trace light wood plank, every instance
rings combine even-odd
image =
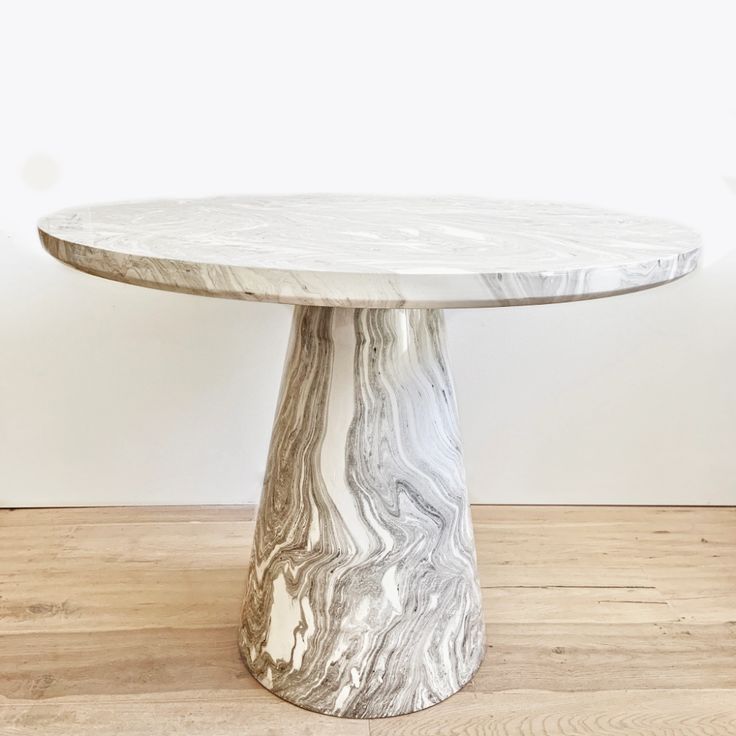
[[[678,617],[662,594],[654,588],[598,587],[558,587],[538,586],[540,587],[486,588],[482,589],[485,619],[488,624],[505,623],[578,623],[589,622],[594,623],[619,624],[676,621]]]
[[[91,736],[281,734],[409,735],[476,734],[639,734],[648,736],[736,734],[736,508],[570,507],[473,507],[489,645],[487,658],[471,684],[453,698],[426,711],[394,719],[359,723],[315,715],[280,701],[255,683],[240,662],[235,639],[254,517],[253,507],[54,509],[0,511],[0,734],[27,736],[83,733]]]
[[[85,524],[99,525],[107,523],[119,524],[130,523],[149,523],[159,525],[169,523],[195,523],[224,521],[230,523],[241,521],[252,521],[255,517],[256,507],[252,505],[204,505],[195,507],[189,506],[128,506],[44,508],[0,509],[0,525],[9,527],[28,526],[80,525]]]
[[[234,567],[175,571],[156,568],[152,564],[114,568],[111,564],[100,570],[89,568],[52,572],[43,577],[32,575],[7,575],[0,578],[0,629],[3,633],[86,632],[171,627],[190,628],[228,626],[238,621],[244,584],[244,568]]]
[[[553,623],[540,621],[523,624],[488,624],[489,651],[474,679],[475,691],[488,693],[516,690],[580,691],[669,689],[736,688],[736,628],[724,624],[640,623]]]
[[[462,693],[423,712],[371,723],[371,736],[580,736],[589,734],[597,736],[731,736],[736,732],[736,690],[673,690],[588,692],[580,693],[552,693],[524,690],[493,695]]]
[[[262,689],[243,666],[237,647],[237,626],[219,628],[171,628],[71,633],[42,633],[5,635],[0,653],[0,703],[27,704],[37,701],[52,699],[56,702],[96,702],[126,696],[163,697],[167,700],[203,700],[232,699],[245,690]]]
[[[129,700],[66,704],[39,703],[32,706],[0,706],[0,722],[3,726],[3,736],[33,735],[38,736],[150,736],[154,735],[171,736],[274,736],[282,734],[296,736],[369,736],[371,724],[367,721],[347,720],[307,712],[278,699],[261,689],[261,695],[230,700],[204,701]]]

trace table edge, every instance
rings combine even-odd
[[[43,248],[57,260],[83,272],[122,283],[202,296],[297,305],[355,308],[479,308],[530,305],[596,299],[653,288],[681,278],[697,268],[701,248],[699,236],[695,233],[697,244],[690,250],[658,257],[644,262],[558,271],[531,271],[443,274],[382,274],[383,284],[376,284],[376,274],[357,272],[313,271],[222,265],[123,253],[61,239],[47,232],[39,224],[38,231]],[[527,293],[515,294],[522,285]],[[332,292],[335,296],[325,297],[325,292]]]

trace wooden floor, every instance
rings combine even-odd
[[[236,647],[236,631],[254,509],[239,507],[74,509],[0,511],[0,735],[237,736],[363,735],[384,736],[610,734],[674,736],[736,734],[736,508],[474,507],[473,511],[489,639],[489,654],[473,682],[452,699],[418,714],[375,721],[354,721],[314,715],[281,701],[257,685],[241,664]]]

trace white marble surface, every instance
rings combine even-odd
[[[244,662],[262,685],[288,701],[318,712],[355,718],[387,717],[420,710],[449,697],[470,681],[486,653],[485,631],[453,383],[446,351],[443,310],[295,308],[251,556],[239,641]]]
[[[435,307],[498,306],[584,299],[642,289],[675,279],[691,271],[697,265],[699,238],[695,232],[671,222],[567,204],[503,201],[464,197],[379,197],[352,195],[295,195],[130,202],[69,208],[45,217],[38,223],[42,241],[50,254],[79,269],[111,279],[158,288],[225,297],[310,305],[366,307]]]

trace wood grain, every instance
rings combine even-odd
[[[632,693],[626,690],[595,693],[530,692],[525,690],[508,693],[474,695],[463,693],[431,709],[418,713],[371,723],[371,736],[549,736],[580,736],[589,734],[597,736],[731,736],[736,732],[736,692],[720,690],[655,690],[642,693]]]
[[[342,736],[481,736],[604,734],[651,736],[723,736],[736,734],[736,606],[732,605],[736,564],[736,508],[473,507],[484,598],[489,653],[471,685],[445,702],[421,712],[395,718],[361,721],[320,716],[282,702],[257,684],[240,662],[237,647],[239,610],[253,526],[252,508],[150,508],[142,509],[51,509],[0,511],[0,735],[5,736],[159,736],[338,734]]]

